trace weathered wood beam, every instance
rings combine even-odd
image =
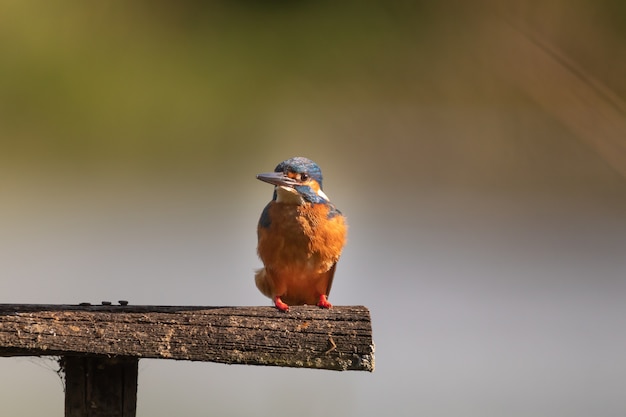
[[[101,306],[0,304],[0,356],[30,356],[57,355],[61,356],[98,355],[216,362],[231,364],[267,365],[338,370],[359,370],[374,371],[374,348],[372,337],[370,313],[365,306],[342,306],[326,310],[311,306],[292,307],[288,313],[282,313],[271,307],[206,307],[184,306]]]

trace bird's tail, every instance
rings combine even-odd
[[[273,297],[265,268],[260,269],[256,270],[255,277],[255,282],[258,289],[266,296],[270,298]]]

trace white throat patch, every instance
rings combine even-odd
[[[277,196],[276,201],[278,203],[296,204],[301,205],[305,203],[305,201],[301,195],[293,188],[284,186],[277,186],[276,189]],[[326,194],[321,190],[317,191],[317,195],[327,201],[330,201]]]
[[[304,203],[304,199],[300,195],[294,188],[283,186],[277,186],[276,189],[277,196],[276,201],[278,203],[296,204],[300,205]]]

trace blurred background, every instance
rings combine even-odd
[[[350,220],[349,242],[338,267],[330,300],[336,305],[367,305],[372,311],[377,369],[373,374],[146,360],[140,362],[138,416],[281,416],[285,415],[404,416],[625,416],[626,286],[626,5],[617,0],[389,2],[272,1],[106,2],[3,0],[0,7],[0,303],[69,303],[129,300],[131,304],[202,305],[270,305],[254,286],[256,223],[273,190],[254,176],[293,156],[307,156],[323,167],[326,193]],[[0,410],[8,416],[63,416],[63,389],[54,360],[33,358],[0,358]]]

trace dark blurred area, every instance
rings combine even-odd
[[[370,375],[158,361],[140,362],[138,415],[290,415],[372,415],[573,416],[623,416],[626,412],[622,393],[626,276],[626,5],[618,0],[430,2],[230,1],[49,2],[7,0],[0,5],[0,303],[71,303],[126,299],[135,304],[230,305],[270,304],[254,287],[256,221],[272,190],[253,178],[290,156],[307,156],[323,167],[326,193],[350,220],[350,238],[337,272],[330,300],[335,304],[364,304],[372,310],[378,369]],[[40,359],[1,359],[0,401],[9,415],[63,414],[63,393],[53,364]]]

